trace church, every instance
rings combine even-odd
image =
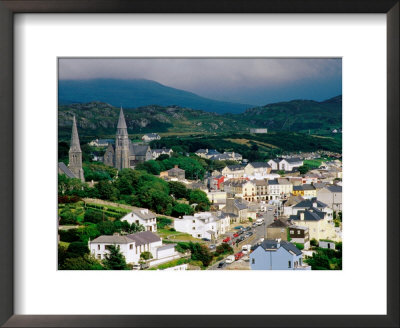
[[[152,153],[149,145],[145,145],[132,143],[128,136],[127,127],[123,111],[121,106],[117,128],[115,142],[115,144],[109,144],[107,149],[104,155],[104,164],[109,166],[114,167],[119,170],[126,168],[135,168],[136,165],[152,159]]]
[[[58,173],[63,174],[70,178],[77,178],[84,182],[85,182],[84,173],[82,166],[82,152],[80,146],[79,138],[77,128],[75,116],[73,116],[73,120],[71,140],[69,152],[69,163],[67,167],[63,162],[58,162]]]

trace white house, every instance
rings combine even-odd
[[[333,185],[329,185],[324,188],[317,191],[317,199],[321,201],[326,204],[335,211],[341,211],[342,209],[342,186]]]
[[[175,244],[162,245],[162,241],[160,237],[149,231],[145,231],[127,235],[121,235],[117,234],[111,235],[103,235],[91,241],[89,239],[89,248],[90,252],[96,259],[101,260],[105,259],[105,255],[109,253],[109,248],[112,244],[117,247],[123,255],[128,263],[138,264],[139,262],[141,253],[146,252],[150,252],[154,258],[149,263],[159,264],[170,260],[179,257],[175,249]]]
[[[196,238],[206,238],[212,240],[218,238],[221,233],[218,228],[217,218],[209,212],[203,212],[199,213],[196,213],[192,216],[184,216],[181,218],[174,220],[174,229],[177,231],[187,233],[191,235]]]
[[[240,165],[229,165],[231,166],[227,166],[222,170],[222,174],[225,178],[229,179],[234,178],[242,178],[244,175],[244,167]]]
[[[288,171],[293,171],[294,168],[299,168],[297,167],[303,166],[303,160],[299,158],[283,158],[279,163],[279,170]]]
[[[265,177],[271,172],[271,166],[266,162],[252,162],[248,164],[247,164],[245,168],[244,169],[245,177],[252,177],[256,179],[261,179]]]
[[[121,217],[121,221],[126,221],[130,224],[135,223],[135,224],[139,224],[144,226],[146,231],[150,231],[155,232],[157,231],[156,216],[155,214],[147,209],[143,208],[138,208],[129,213],[122,218]]]
[[[161,138],[158,134],[154,133],[150,133],[146,134],[142,136],[142,140],[148,142],[155,140],[160,140]]]
[[[272,159],[267,162],[271,167],[272,170],[279,170],[279,163],[281,159],[277,158],[278,159]]]
[[[164,148],[166,147],[159,149],[153,149],[151,150],[153,159],[157,159],[158,157],[162,155],[166,155],[171,156],[171,155],[173,152],[173,150],[169,148]]]

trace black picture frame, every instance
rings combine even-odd
[[[270,1],[248,0],[206,0],[201,1],[169,0],[139,0],[133,1],[119,0],[67,1],[42,0],[36,1],[0,0],[0,148],[2,152],[0,159],[0,323],[6,327],[153,327],[161,326],[180,327],[216,326],[249,327],[399,327],[399,235],[399,92],[399,0],[274,0]],[[387,17],[387,246],[387,315],[372,315],[368,316],[350,315],[325,315],[280,316],[276,315],[236,316],[207,316],[203,315],[189,316],[150,316],[134,315],[130,316],[46,315],[14,315],[13,278],[13,215],[14,199],[13,176],[18,173],[13,170],[13,156],[14,152],[13,137],[13,16],[17,13],[384,13]]]

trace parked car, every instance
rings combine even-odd
[[[226,263],[223,261],[218,264],[218,268],[222,268],[226,266]]]
[[[235,254],[235,259],[236,261],[243,257],[243,255],[244,255],[242,251]]]
[[[211,240],[207,238],[202,238],[203,242],[204,241],[210,242]]]
[[[252,226],[254,228],[258,226],[257,223],[253,223]]]
[[[268,211],[273,211],[273,208],[268,208]]]
[[[233,236],[234,238],[239,237],[239,232],[238,234],[237,232],[233,234]]]
[[[244,230],[239,230],[238,233],[240,235],[244,233]]]
[[[252,245],[243,245],[242,248],[242,253],[244,254],[248,254],[250,252],[251,246]]]
[[[230,264],[234,262],[235,261],[235,257],[233,255],[229,255],[226,259],[225,262],[226,264]]]
[[[245,235],[245,238],[248,238],[253,235],[253,232],[249,231],[251,232],[247,232]]]
[[[250,231],[251,229],[251,227],[249,226],[244,229],[246,231]]]
[[[224,239],[223,238],[223,242],[228,243],[231,239],[229,236]]]
[[[236,230],[239,230],[243,228],[244,227],[240,225],[233,228]]]
[[[216,245],[215,244],[211,244],[207,247],[211,250],[212,250],[216,249]]]
[[[242,242],[245,238],[244,236],[241,236],[237,238],[236,243]]]
[[[256,222],[257,225],[262,225],[264,221],[263,219],[257,219]]]

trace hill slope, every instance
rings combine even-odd
[[[95,101],[105,102],[117,107],[131,108],[151,105],[154,104],[164,106],[178,105],[178,106],[218,113],[241,113],[246,109],[252,107],[252,105],[234,103],[218,101],[202,97],[193,93],[173,88],[166,86],[154,81],[141,79],[131,80],[105,79],[90,79],[88,80],[60,80],[58,86],[59,105],[65,105],[75,103],[87,103]]]
[[[272,104],[261,107],[252,108],[241,114],[220,114],[176,106],[163,107],[155,105],[136,108],[124,108],[129,134],[138,134],[151,132],[175,134],[197,134],[224,133],[228,132],[243,133],[248,132],[251,127],[267,127],[270,131],[284,131],[299,132],[331,136],[330,129],[342,127],[342,110],[341,96],[321,102],[306,100],[297,100]],[[59,138],[69,140],[72,115],[76,115],[80,136],[97,137],[114,136],[118,119],[119,108],[106,103],[93,102],[85,104],[75,104],[59,106]]]
[[[295,100],[287,102],[282,102],[270,104],[265,106],[252,108],[247,110],[242,114],[240,114],[241,119],[251,125],[268,128],[272,130],[278,130],[299,131],[308,132],[308,130],[320,133],[324,131],[328,131],[334,128],[342,128],[342,96],[338,96],[321,102],[309,100]]]

